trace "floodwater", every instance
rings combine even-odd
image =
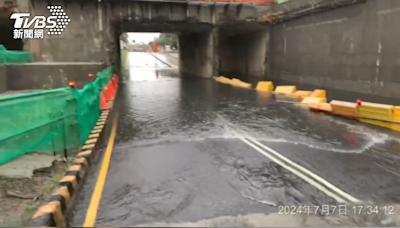
[[[165,62],[171,61],[165,55],[161,62],[148,53],[129,53],[129,70],[125,75],[113,108],[119,115],[117,136],[104,190],[97,215],[96,226],[211,226],[215,227],[286,226],[394,226],[398,214],[396,205],[400,203],[400,146],[398,133],[353,121],[312,112],[288,102],[286,98],[218,83],[211,79],[180,77],[176,69],[171,69]],[[100,166],[96,164],[89,174],[88,179],[80,194],[79,199],[70,221],[70,226],[82,226]],[[340,213],[336,208],[344,205],[347,210]],[[355,200],[364,207],[355,206]],[[329,184],[340,190],[332,190]],[[295,165],[308,170],[303,171]]]

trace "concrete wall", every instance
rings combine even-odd
[[[249,32],[228,36],[220,36],[221,38],[219,44],[220,68],[221,75],[239,78],[244,80],[248,77],[264,77],[268,67],[267,61],[269,38],[269,27],[266,26],[264,29],[256,31]]]
[[[331,88],[388,97],[400,97],[400,32],[398,28],[400,19],[400,0],[369,0],[365,3],[346,7],[302,18],[273,26],[270,46],[271,52],[270,58],[271,62],[270,66],[271,70],[270,78],[288,81],[293,83],[308,84],[318,87]]]
[[[183,34],[179,35],[179,39],[180,63],[179,68],[182,75],[195,76],[208,77],[210,78],[216,74],[213,71],[214,51],[215,49],[212,43],[214,33],[211,31],[196,33]]]
[[[0,93],[6,92],[8,90],[7,75],[7,69],[5,65],[0,65]]]
[[[30,40],[24,47],[25,50],[33,52],[35,61],[52,62],[52,61],[67,62],[109,62],[113,61],[114,35],[113,26],[109,26],[110,22],[110,18],[104,9],[105,5],[100,5],[95,2],[80,2],[56,1],[50,3],[53,5],[61,5],[71,20],[67,27],[61,35],[49,35],[45,34],[44,40],[36,39]],[[41,0],[34,0],[34,5],[29,7],[31,14],[49,16],[50,12],[47,8],[48,2]]]
[[[100,63],[31,63],[29,64],[24,64],[0,66],[0,80],[5,68],[6,68],[8,82],[6,90],[21,90],[44,89],[53,89],[68,86],[69,81],[74,81],[79,89],[92,80],[88,76],[89,72],[95,74],[105,68],[104,64]],[[1,88],[1,80],[0,82],[0,90]]]

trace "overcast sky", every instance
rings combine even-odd
[[[140,42],[147,43],[151,41],[152,41],[160,35],[160,33],[128,33],[129,39],[129,41],[135,40],[138,43],[142,43]]]

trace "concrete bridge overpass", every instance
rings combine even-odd
[[[71,20],[67,28],[60,36],[47,36],[42,40],[24,40],[24,44],[20,41],[8,40],[17,49],[23,46],[24,50],[32,52],[36,61],[53,62],[95,62],[120,63],[120,57],[119,36],[124,32],[148,32],[175,33],[179,35],[181,60],[181,72],[207,77],[231,72],[261,77],[266,75],[268,68],[267,63],[270,21],[265,15],[272,15],[274,19],[280,16],[282,11],[279,7],[271,8],[271,0],[241,1],[216,0],[212,1],[131,1],[101,0],[97,1],[85,0],[76,0],[67,2],[36,0],[31,1],[23,0],[17,0],[15,4],[20,12],[30,12],[32,16],[37,15],[49,16],[48,5],[61,5]],[[14,21],[9,19],[10,12],[3,15],[9,15],[2,20],[8,29],[6,33],[12,35],[12,25]],[[295,3],[292,8],[304,9],[304,7],[319,8],[306,3],[309,1],[301,1],[306,4]]]
[[[36,61],[53,62],[119,62],[119,44],[116,40],[121,32],[174,32],[179,34],[182,60],[181,68],[185,73],[209,77],[219,74],[228,75],[235,73],[241,75],[265,76],[271,79],[283,80],[294,84],[298,83],[315,85],[389,97],[398,97],[398,80],[395,76],[398,68],[397,58],[398,34],[392,29],[398,16],[398,1],[356,0],[296,0],[270,8],[249,3],[183,2],[137,1],[71,1],[65,2],[36,0],[31,2],[24,0],[15,0],[20,12],[30,12],[35,15],[48,15],[47,4],[61,4],[72,20],[67,29],[59,36],[49,36],[42,40],[24,40],[23,49],[33,52]],[[314,14],[350,4],[364,3],[325,13]],[[2,22],[13,22],[1,11]],[[11,31],[1,30],[6,34],[11,35]]]
[[[78,62],[95,62],[120,63],[120,49],[118,40],[120,35],[125,32],[148,32],[175,33],[179,35],[182,59],[181,70],[188,74],[194,74],[205,77],[211,77],[230,67],[230,61],[243,62],[243,69],[250,69],[260,76],[264,75],[264,57],[266,50],[266,45],[261,45],[266,42],[269,26],[260,24],[254,20],[258,15],[257,7],[253,4],[230,3],[174,2],[139,1],[52,1],[34,0],[25,7],[20,7],[19,12],[31,12],[31,15],[39,15],[50,16],[48,5],[61,5],[71,20],[67,28],[60,36],[47,36],[42,40],[24,40],[24,49],[34,53],[35,61]],[[248,53],[239,52],[238,44],[251,46]],[[253,66],[245,66],[245,58],[251,59]],[[235,59],[230,58],[232,51],[236,54]],[[15,21],[8,19],[11,24]],[[250,53],[255,56],[247,57]],[[257,54],[253,52],[257,49]],[[257,59],[257,64],[253,61]]]
[[[272,7],[271,0],[259,0],[255,1],[241,0],[186,1],[175,0],[167,1],[138,1],[104,0],[95,1],[91,0],[56,1],[32,0],[15,0],[13,5],[10,0],[9,12],[2,13],[3,17],[0,26],[7,28],[5,34],[12,36],[13,22],[8,16],[17,8],[21,12],[30,12],[32,17],[36,15],[50,16],[48,5],[61,5],[71,20],[67,28],[60,36],[47,36],[42,40],[33,40],[15,41],[7,38],[8,45],[15,49],[22,48],[33,53],[35,61],[54,62],[93,62],[120,63],[120,49],[118,40],[120,35],[125,32],[148,32],[175,33],[179,35],[181,62],[181,72],[206,77],[233,72],[234,73],[262,77],[268,74],[268,54],[270,22],[274,22],[288,15],[297,15],[296,10],[300,12],[317,10],[334,6],[346,1],[337,0],[333,1],[294,1],[282,8],[280,5]],[[325,2],[330,2],[327,6]]]

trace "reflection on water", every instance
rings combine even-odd
[[[121,103],[128,102],[125,106],[127,122],[138,123],[135,128],[138,132],[132,140],[138,141],[151,139],[156,140],[194,140],[203,138],[236,137],[227,130],[227,122],[231,128],[249,135],[259,140],[305,145],[310,147],[334,152],[351,153],[361,153],[371,148],[394,140],[398,144],[397,133],[387,130],[378,128],[354,121],[339,118],[313,112],[293,104],[293,99],[266,93],[262,93],[247,89],[234,87],[216,82],[210,79],[196,78],[177,78],[177,71],[170,68],[147,53],[130,53],[129,64],[139,67],[129,69],[126,82],[121,90],[126,96],[121,96]]]
[[[258,105],[260,106],[264,106],[271,102],[273,98],[273,94],[266,92],[257,92],[257,97]]]
[[[158,80],[166,74],[163,72],[170,72],[171,68],[163,62],[159,61],[148,53],[136,52],[130,52],[127,59],[129,68],[124,70],[124,81],[154,81]]]

